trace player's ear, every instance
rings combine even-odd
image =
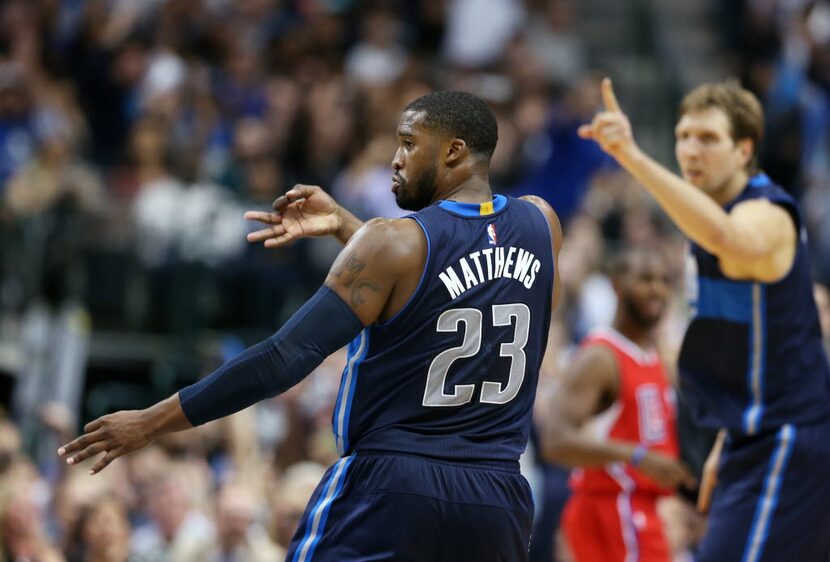
[[[445,164],[450,167],[457,165],[461,161],[468,151],[465,141],[458,138],[452,138],[446,146],[445,157]]]
[[[736,145],[739,151],[741,160],[742,167],[746,167],[752,158],[754,151],[754,143],[751,139],[747,138],[738,141]]]

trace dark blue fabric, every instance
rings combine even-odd
[[[332,290],[324,286],[297,311],[276,334],[243,352],[200,381],[179,391],[181,407],[190,423],[195,426],[235,413],[259,401],[283,392],[303,379],[329,355],[344,346],[364,328],[349,306]]]
[[[469,215],[467,206],[435,204],[411,216],[424,230],[429,250],[422,281],[406,306],[392,320],[368,327],[351,346],[332,420],[340,454],[370,451],[399,452],[457,461],[493,459],[516,461],[526,448],[539,369],[544,354],[550,319],[554,271],[549,225],[541,211],[528,201],[507,198],[492,215]],[[511,400],[489,400],[493,388],[506,389],[512,380],[521,382]],[[430,390],[463,398],[438,404]],[[438,323],[459,314],[463,321]],[[516,341],[527,336],[520,353]],[[443,363],[444,378],[434,376]],[[465,341],[470,348],[461,354]]]
[[[813,300],[810,260],[799,207],[792,197],[762,173],[751,178],[743,192],[724,208],[728,212],[739,203],[752,199],[765,199],[785,209],[792,217],[799,237],[793,266],[784,278],[772,284],[729,279],[721,271],[718,258],[695,244],[691,244],[691,255],[687,263],[687,289],[694,316],[687,330],[679,357],[680,386],[683,397],[697,425],[713,429],[726,428],[735,433],[754,434],[775,429],[787,423],[808,423],[830,417],[830,368],[823,348],[817,311]]]
[[[286,561],[293,562],[410,561],[418,562],[519,562],[527,560],[532,523],[533,505],[529,487],[515,463],[500,469],[491,466],[458,464],[403,455],[358,454],[341,459],[326,473],[311,498],[290,545]]]
[[[752,437],[734,436],[726,440],[718,471],[718,483],[713,496],[706,536],[695,559],[699,562],[774,562],[788,560],[803,562],[827,562],[830,549],[830,483],[827,468],[830,464],[830,421],[798,426],[787,425],[775,431]]]

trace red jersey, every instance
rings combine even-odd
[[[619,374],[619,386],[617,399],[610,407],[595,417],[588,425],[598,439],[605,440],[610,439],[638,443],[674,458],[678,457],[679,450],[676,429],[675,399],[674,392],[658,354],[654,351],[645,351],[613,328],[604,328],[594,331],[583,341],[582,346],[601,345],[610,348],[617,359]],[[578,492],[643,492],[661,494],[672,494],[673,490],[660,487],[657,483],[627,463],[612,463],[603,467],[576,469],[571,473],[571,488]]]

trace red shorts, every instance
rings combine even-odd
[[[608,494],[574,493],[566,505],[562,521],[564,534],[574,558],[578,562],[671,562],[669,546],[663,530],[663,524],[656,511],[657,496],[641,494]]]

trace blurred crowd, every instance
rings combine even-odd
[[[264,208],[295,183],[320,184],[360,218],[400,216],[390,190],[394,132],[401,109],[418,95],[437,89],[464,89],[487,99],[499,119],[499,143],[492,164],[491,184],[498,193],[542,195],[555,207],[565,225],[565,243],[560,260],[564,296],[553,323],[538,396],[550,392],[569,351],[593,326],[609,324],[616,300],[606,273],[609,256],[627,245],[647,245],[664,254],[673,266],[676,294],[662,333],[669,364],[686,324],[682,285],[684,241],[643,192],[590,142],[580,140],[574,131],[600,107],[597,64],[579,32],[580,3],[572,0],[6,0],[0,4],[0,338],[19,350],[17,362],[0,364],[10,382],[0,387],[7,414],[0,423],[0,560],[236,562],[278,559],[322,471],[335,457],[329,422],[344,357],[337,353],[293,391],[230,418],[166,440],[89,478],[83,467],[62,467],[53,453],[88,418],[114,408],[146,406],[273,331],[318,287],[338,248],[332,241],[307,240],[277,251],[246,244],[243,210]],[[804,201],[819,280],[830,281],[830,9],[826,1],[735,0],[721,3],[725,62],[764,101],[768,123],[761,167]],[[690,554],[704,524],[685,500],[673,499],[663,507],[678,562]],[[177,351],[157,356],[137,373],[119,359],[142,354],[139,344],[105,345],[113,336],[162,336]],[[531,450],[525,466],[541,507],[546,498],[564,494],[564,472],[534,460]],[[553,526],[534,541],[534,561],[554,558]],[[105,380],[92,389],[88,377],[96,351]]]

